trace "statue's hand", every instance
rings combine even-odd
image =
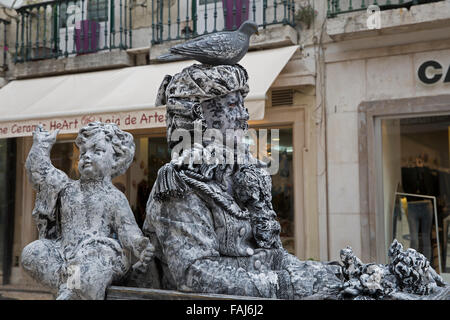
[[[140,260],[144,263],[143,264],[147,265],[152,261],[154,254],[155,249],[154,248],[152,244],[148,243],[147,247],[141,252]]]
[[[59,132],[59,129],[52,132],[49,132],[44,129],[42,125],[38,125],[33,133],[33,142],[42,146],[49,148],[51,148],[56,141],[56,138]]]
[[[139,255],[139,261],[133,265],[133,269],[141,273],[145,273],[147,270],[148,265],[150,264],[153,259],[155,250],[149,239],[145,237],[144,236],[140,244],[141,251]]]

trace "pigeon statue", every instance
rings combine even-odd
[[[200,36],[186,42],[176,45],[170,49],[170,53],[159,56],[157,60],[166,62],[170,61],[183,60],[187,58],[196,60],[204,64],[213,65],[233,65],[238,63],[248,51],[250,38],[253,33],[258,34],[258,26],[255,22],[247,20],[242,24],[238,30],[234,31],[224,31]]]

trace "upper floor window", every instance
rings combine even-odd
[[[59,28],[64,28],[74,26],[78,21],[85,20],[89,20],[93,21],[100,22],[108,21],[108,0],[88,0],[86,1],[74,1],[64,2],[60,4],[59,21]]]
[[[108,1],[106,0],[88,0],[87,10],[88,14],[88,18],[89,20],[93,20],[99,22],[103,22],[108,20]]]

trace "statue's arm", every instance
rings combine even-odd
[[[57,219],[57,205],[59,194],[66,184],[71,181],[64,172],[55,168],[52,164],[50,158],[50,151],[55,142],[58,130],[50,133],[44,130],[42,126],[38,126],[33,133],[33,143],[25,163],[25,167],[28,177],[37,193],[35,204],[32,214],[36,222],[39,232],[39,239],[49,239],[57,238],[59,234]]]
[[[117,197],[114,204],[115,209],[114,228],[123,247],[132,252],[137,258],[141,258],[144,250],[153,251],[153,248],[148,239],[143,234],[136,222],[134,215],[124,194],[117,190]]]
[[[326,299],[334,297],[340,292],[342,283],[341,278],[341,267],[333,262],[309,261],[302,261],[293,255],[284,250],[281,268],[289,273],[292,286],[294,290],[294,299],[301,299],[307,297],[315,297],[319,299]]]
[[[233,295],[254,296],[266,298],[292,298],[293,292],[287,271],[279,271],[249,272],[237,266],[237,258],[221,256],[219,252],[219,241],[215,233],[212,215],[207,207],[193,192],[188,192],[183,199],[173,198],[154,207],[150,205],[147,209],[147,216],[155,231],[159,242],[163,249],[164,257],[180,291],[216,293]]]
[[[33,133],[33,144],[26,160],[25,167],[29,178],[34,188],[39,191],[43,187],[49,187],[60,190],[61,186],[65,185],[70,180],[66,174],[52,165],[50,158],[50,151],[55,142],[58,131],[55,131],[50,133],[44,130],[42,126],[38,126]]]

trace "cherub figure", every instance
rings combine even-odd
[[[38,191],[33,216],[37,223],[39,231],[39,239],[27,245],[23,250],[21,258],[22,267],[34,278],[46,286],[57,290],[57,299],[104,299],[106,288],[114,281],[121,280],[131,269],[132,254],[137,263],[132,267],[143,272],[152,260],[154,248],[138,227],[125,195],[112,184],[111,179],[125,172],[131,163],[134,155],[135,147],[132,135],[119,129],[115,124],[94,122],[79,130],[76,141],[80,154],[78,167],[81,176],[79,180],[72,180],[63,172],[53,167],[50,158],[50,150],[55,142],[58,131],[49,133],[39,126],[33,134],[33,144],[25,164],[28,175],[34,187]]]

